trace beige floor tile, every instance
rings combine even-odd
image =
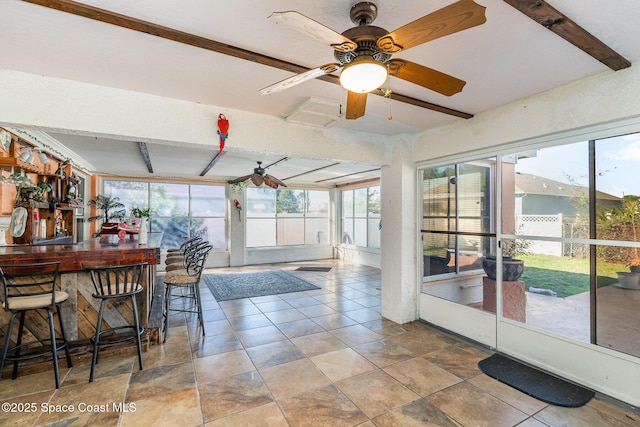
[[[212,421],[205,424],[206,427],[236,427],[240,426],[245,427],[286,427],[289,425],[281,411],[275,403],[271,403],[242,412],[231,415],[227,417]]]
[[[388,340],[382,339],[354,347],[354,350],[366,358],[378,367],[383,367],[406,360],[410,359],[413,357],[411,352],[404,348]]]
[[[295,344],[307,357],[311,357],[320,354],[326,353],[348,347],[336,337],[327,332],[319,333],[291,339],[291,342]]]
[[[425,399],[419,399],[399,408],[393,410],[374,418],[375,427],[392,427],[401,426],[405,427],[434,426],[456,427],[461,425],[450,419],[444,412],[434,406]]]
[[[88,382],[62,387],[55,392],[49,402],[49,411],[43,412],[38,420],[38,424],[52,423],[72,419],[79,416],[91,423],[102,423],[105,419],[116,423],[120,413],[111,410],[90,412],[86,409],[103,406],[107,409],[111,409],[113,404],[119,404],[125,401],[125,395],[131,375],[126,374],[98,379],[92,383]]]
[[[246,350],[256,368],[263,368],[277,365],[304,358],[304,354],[293,344],[289,340],[285,341],[280,341],[250,348]]]
[[[255,367],[244,350],[239,350],[197,359],[193,361],[198,384],[202,384],[218,380],[219,379],[255,370]]]
[[[318,333],[324,330],[321,326],[314,322],[310,319],[303,319],[289,322],[281,323],[277,325],[278,327],[289,339],[302,336]]]
[[[367,421],[366,415],[355,406],[342,392],[332,385],[327,386],[299,394],[279,401],[288,421],[291,426],[337,427],[344,426],[354,426]]]
[[[245,348],[253,347],[278,341],[286,340],[287,338],[274,324],[269,326],[266,326],[237,332],[236,335],[244,347]]]
[[[473,426],[512,427],[525,420],[528,416],[486,392],[466,382],[463,382],[426,397],[427,400],[457,422],[465,426]]]
[[[577,427],[633,426],[640,426],[640,415],[624,411],[596,399],[592,399],[590,402],[583,406],[576,408],[569,408],[550,405],[538,413],[534,415],[535,419],[552,426],[559,425],[569,425]]]
[[[436,392],[444,389],[462,381],[460,378],[421,357],[416,357],[384,368],[384,371],[409,388],[421,396],[427,396]]]
[[[376,366],[351,348],[343,349],[311,357],[310,360],[330,379],[334,382],[367,372],[375,370]]]
[[[257,371],[254,371],[222,379],[214,382],[198,385],[203,416],[205,423],[217,419],[236,413],[241,412],[264,405],[273,401],[270,391],[266,386]]]
[[[197,426],[201,426],[203,423],[196,387],[184,389],[169,391],[148,396],[144,399],[128,402],[129,411],[122,413],[120,427],[172,426],[188,427]]]
[[[533,415],[547,406],[546,403],[534,398],[484,374],[482,374],[468,380],[469,383],[489,393],[519,410],[529,415]]]
[[[336,386],[361,410],[371,419],[385,412],[397,408],[418,399],[420,397],[392,377],[381,370],[377,370],[336,382]]]
[[[384,338],[382,336],[363,326],[358,324],[359,325],[348,326],[348,327],[332,330],[329,332],[351,347]]]
[[[196,382],[192,362],[173,365],[159,366],[132,373],[127,392],[127,401],[135,401],[145,399],[152,396],[178,390],[187,389],[195,387]]]
[[[42,372],[26,375],[21,375],[19,367],[18,375],[15,380],[11,379],[11,372],[6,370],[2,379],[0,379],[0,399],[6,399],[10,397],[16,397],[21,395],[25,395],[43,391],[49,391],[53,392],[55,389],[55,379],[53,369]],[[68,373],[69,369],[61,367],[59,372],[60,376],[61,383]]]
[[[191,350],[194,358],[200,358],[236,350],[243,349],[242,344],[235,334],[232,332],[211,336],[207,336],[194,342],[192,339]]]
[[[323,386],[329,384],[329,381],[316,366],[306,358],[258,370],[268,388],[276,399],[279,399]]]
[[[9,405],[2,407],[2,412],[0,416],[0,422],[5,426],[28,426],[35,425],[36,420],[41,414],[43,404],[46,406],[53,394],[52,390],[43,392],[2,400],[2,405]]]
[[[469,351],[469,349],[463,349],[453,345],[442,349],[432,352],[426,353],[423,357],[428,360],[446,370],[461,378],[466,379],[474,377],[482,373],[478,367],[478,363],[489,355],[478,350]]]

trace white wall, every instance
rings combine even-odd
[[[389,163],[388,137],[367,133],[359,133],[330,128],[326,129],[288,123],[275,117],[178,100],[118,89],[0,69],[0,93],[4,102],[0,102],[0,125],[65,133],[93,135],[109,138],[180,145],[188,144],[217,146],[219,139],[212,124],[219,113],[223,112],[233,125],[233,144],[227,144],[225,151],[265,151],[309,158],[334,159],[379,165]],[[299,145],[291,141],[305,141]]]

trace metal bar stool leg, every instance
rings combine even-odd
[[[134,318],[134,324],[137,343],[137,348],[139,365],[139,369],[142,370],[143,368],[142,351],[141,344],[141,340],[140,338],[142,331],[139,325],[138,311],[136,298],[135,294],[131,295],[132,303]]]
[[[165,283],[165,290],[164,313],[164,322],[163,339],[163,343],[166,342],[169,325],[169,312],[170,308],[171,290],[171,285]]]
[[[18,366],[21,350],[22,339],[24,326],[24,320],[26,312],[21,310],[20,315],[18,335],[15,352],[14,353],[14,362],[13,366],[12,379],[17,379]]]
[[[1,379],[4,368],[5,363],[8,353],[10,342],[10,340],[13,328],[15,318],[18,313],[16,312],[11,315],[4,343],[2,357],[0,363],[0,377]]]
[[[201,296],[199,286],[199,282],[193,285],[195,293],[196,302],[197,306],[199,322],[202,330],[202,335],[205,336],[205,329],[203,319],[202,305],[201,300]]]
[[[72,363],[70,355],[69,347],[64,326],[62,319],[63,319],[61,311],[61,307],[59,304],[57,307],[58,320],[59,320],[62,339],[64,340],[65,345],[64,350],[65,348],[65,354],[67,363],[67,367],[70,368],[72,367]]]
[[[49,325],[51,337],[51,341],[53,360],[56,389],[60,387],[59,371],[58,354],[56,342],[56,336],[54,322],[54,318],[52,310],[48,308],[47,312],[49,320]]]
[[[89,382],[93,382],[95,366],[98,362],[99,343],[101,331],[103,316],[104,307],[106,300],[101,300],[99,311],[98,319],[96,327],[96,332],[93,339],[94,341],[94,345],[90,375]]]

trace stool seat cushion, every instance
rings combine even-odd
[[[32,309],[45,308],[52,305],[52,299],[51,294],[47,294],[43,295],[23,296],[13,296],[8,298],[8,305],[10,310],[27,310]],[[69,298],[69,293],[62,291],[56,291],[54,304],[61,304]],[[2,306],[5,306],[4,302]]]
[[[107,286],[102,290],[103,294],[92,294],[93,297],[98,298],[112,298],[124,296],[128,295],[132,293],[142,292],[143,288],[140,284],[136,285],[135,289],[131,290],[132,286],[128,283],[126,284],[122,284],[122,283],[118,286],[114,284]],[[125,293],[125,289],[127,290]]]
[[[188,274],[186,270],[176,270],[168,273],[163,277],[163,282],[166,284],[190,284],[195,282],[198,278],[197,276],[193,276]]]

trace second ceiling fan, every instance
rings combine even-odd
[[[367,94],[381,86],[390,75],[426,88],[447,96],[460,92],[467,82],[436,70],[403,59],[391,57],[396,53],[439,38],[486,23],[485,8],[471,0],[459,0],[459,1],[420,18],[391,32],[371,24],[377,16],[377,6],[370,2],[359,2],[351,8],[350,17],[356,26],[340,34],[318,22],[295,11],[275,12],[268,18],[278,23],[283,24],[327,44],[334,49],[334,57],[338,62],[326,64],[286,79],[262,89],[259,93],[266,95],[283,90],[304,82],[342,69],[339,83],[348,90],[346,119],[357,119],[365,114]]]

